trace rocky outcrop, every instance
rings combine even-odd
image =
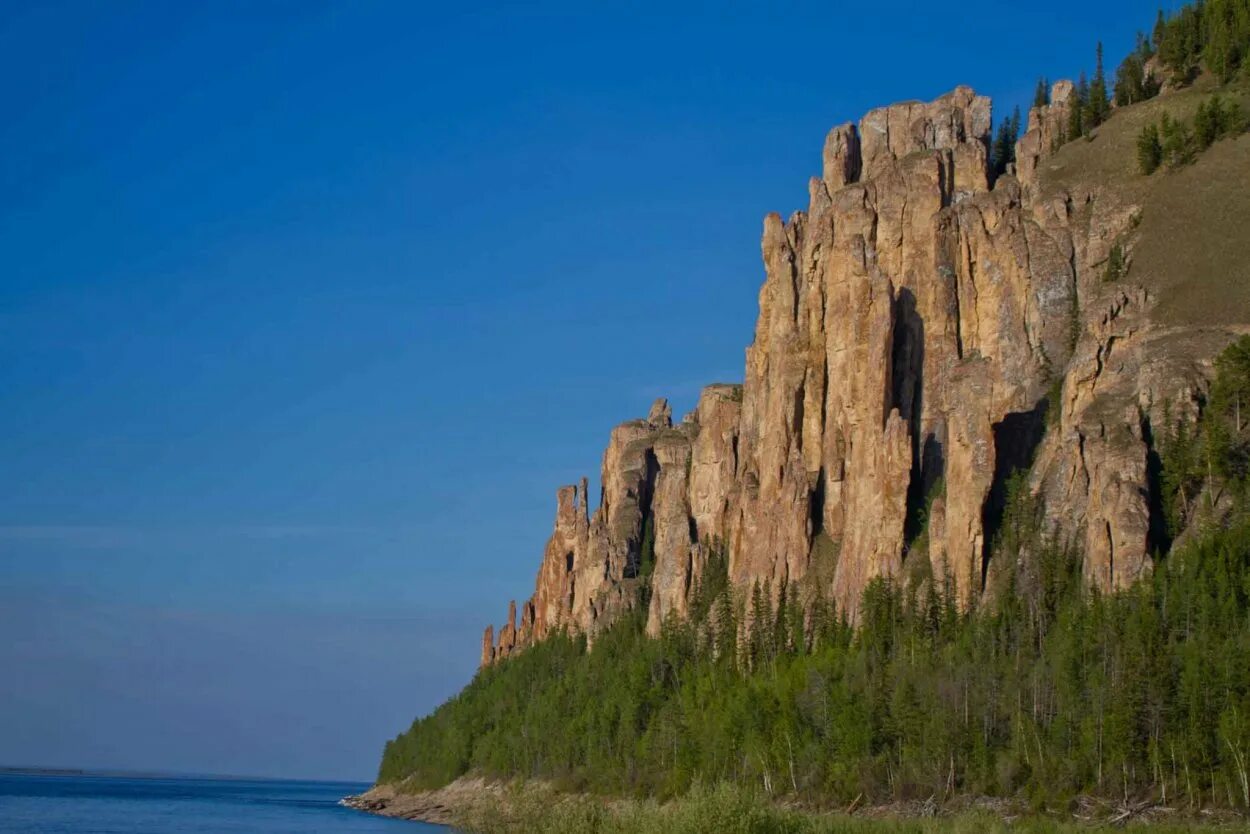
[[[1077,100],[1073,83],[1067,80],[1058,82],[1051,87],[1048,104],[1032,107],[1029,112],[1026,130],[1017,143],[1016,154],[1016,169],[1019,180],[1026,188],[1034,188],[1039,182],[1039,167],[1044,159],[1054,153],[1065,140],[1073,103]]]
[[[693,582],[698,539],[692,521],[689,497],[692,447],[688,431],[671,430],[662,433],[656,440],[654,451],[658,466],[650,518],[652,552],[643,556],[652,559],[650,582],[650,605],[647,629],[653,635],[658,635],[663,622],[670,617],[685,615],[688,592]]]
[[[727,558],[729,578],[745,595],[758,586],[775,598],[793,586],[826,596],[854,621],[864,587],[876,577],[929,575],[952,586],[960,607],[971,607],[986,590],[993,541],[1010,477],[1026,470],[1055,535],[1083,547],[1088,581],[1109,591],[1123,587],[1150,570],[1150,427],[1166,420],[1158,403],[1193,394],[1204,369],[1171,365],[1153,353],[1164,334],[1150,323],[1146,293],[1104,286],[1099,274],[1112,246],[1128,240],[1138,209],[1097,190],[1043,193],[1044,161],[1062,142],[1074,88],[1060,81],[1045,107],[1034,108],[1017,148],[1018,174],[989,179],[990,102],[964,86],[929,103],[911,102],[873,110],[857,123],[835,127],[824,142],[822,176],[811,179],[806,211],[765,217],[761,247],[765,276],[742,386],[710,385],[688,417],[675,427],[667,401],[613,430],[602,462],[600,503],[591,515],[585,482],[558,491],[556,523],[521,623],[484,636],[483,663],[497,660],[562,627],[590,636],[646,598],[646,627],[654,635],[669,617],[683,617],[709,554],[718,548]],[[926,571],[905,570],[916,560]]]

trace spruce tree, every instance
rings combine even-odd
[[[1089,84],[1084,99],[1083,130],[1089,131],[1103,123],[1109,114],[1109,107],[1106,81],[1103,63],[1103,46],[1099,41],[1096,52],[1096,69],[1092,80]]]
[[[1149,175],[1158,169],[1162,161],[1163,151],[1158,126],[1151,122],[1139,134],[1137,141],[1137,157],[1140,170],[1144,175]]]
[[[1117,69],[1113,91],[1114,101],[1117,107],[1129,105],[1141,99],[1143,72],[1141,62],[1137,55],[1129,54]]]
[[[1014,127],[1017,122],[1012,119],[1007,119],[1000,124],[996,132],[994,141],[991,148],[991,168],[995,177],[1005,174],[1008,166],[1014,159],[1014,147],[1016,136]]]
[[[1193,160],[1194,150],[1194,139],[1188,126],[1182,121],[1172,118],[1165,112],[1160,123],[1159,130],[1162,146],[1162,156],[1169,166],[1174,168],[1188,163]]]
[[[1021,121],[1020,107],[1016,106],[1013,111],[1012,116],[1002,122],[999,127],[991,151],[991,161],[995,176],[1000,176],[1007,172],[1009,166],[1016,161],[1016,143],[1020,135]]]
[[[1127,56],[1117,69],[1113,90],[1113,98],[1116,106],[1125,106],[1154,97],[1158,92],[1158,85],[1146,68],[1146,63],[1154,54],[1150,40],[1140,31],[1137,35],[1137,44],[1135,50]]]
[[[1089,97],[1089,86],[1083,71],[1070,102],[1066,139],[1070,141],[1083,136],[1085,132],[1084,113]]]
[[[1194,136],[1199,148],[1204,150],[1213,144],[1219,133],[1219,123],[1220,111],[1219,111],[1218,97],[1206,102],[1200,103],[1194,116]]]
[[[1050,101],[1049,86],[1047,79],[1044,77],[1040,77],[1037,82],[1032,107],[1043,107],[1049,105]]]
[[[1250,50],[1250,4],[1245,0],[1207,0],[1202,7],[1202,32],[1204,40],[1202,59],[1207,68],[1223,83],[1231,80]]]

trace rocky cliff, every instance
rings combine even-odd
[[[1017,167],[990,178],[991,101],[964,86],[930,103],[909,102],[881,108],[831,131],[824,145],[822,175],[810,181],[808,210],[764,219],[762,248],[765,276],[742,384],[705,388],[694,411],[675,425],[663,399],[642,419],[614,428],[601,464],[602,493],[592,514],[586,482],[558,490],[555,527],[543,556],[534,594],[496,635],[488,628],[481,647],[483,665],[507,656],[561,628],[592,635],[621,613],[646,603],[648,631],[686,612],[691,590],[713,549],[724,549],[732,583],[747,591],[758,585],[775,596],[788,586],[830,598],[853,620],[866,583],[878,576],[945,582],[963,608],[972,607],[993,583],[991,547],[1011,474],[1023,471],[1053,533],[1082,547],[1087,581],[1107,591],[1122,588],[1150,570],[1152,549],[1151,430],[1191,414],[1220,338],[1206,333],[1201,351],[1157,351],[1178,332],[1153,320],[1150,288],[1103,278],[1111,247],[1132,252],[1141,209],[1132,196],[1104,183],[1062,182],[1047,169],[1061,142],[1073,85],[1059,82],[1048,106],[1034,108],[1017,147]]]

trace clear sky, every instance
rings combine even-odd
[[[554,488],[596,472],[609,428],[666,394],[684,414],[705,382],[738,380],[757,309],[761,216],[801,208],[828,128],[893,100],[934,97],[963,82],[995,97],[997,116],[1030,99],[1036,78],[1092,69],[1095,41],[1105,39],[1111,69],[1156,10],[1146,2],[660,4],[318,3],[160,3],[4,3],[0,8],[0,614],[0,763],[372,779],[381,743],[466,683],[477,663],[482,628],[528,593],[554,511]]]

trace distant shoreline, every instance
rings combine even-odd
[[[154,771],[138,771],[78,768],[0,766],[0,776],[29,776],[112,779],[235,782],[310,783],[347,786],[354,785],[368,785],[364,780],[340,779],[305,779],[286,777]]]

